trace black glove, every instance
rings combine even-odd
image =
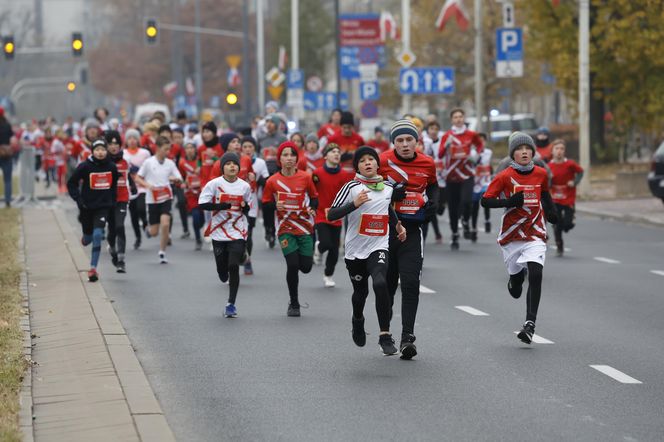
[[[229,210],[232,206],[232,204],[228,202],[221,202],[223,203],[218,203],[219,210]]]
[[[398,201],[402,201],[406,196],[406,187],[404,183],[400,183],[396,185],[395,185],[393,189],[392,198],[392,202]]]
[[[436,217],[437,209],[437,204],[436,204],[432,201],[427,201],[423,208],[425,212],[425,219],[433,219]]]
[[[545,213],[546,219],[549,223],[556,225],[559,221],[557,213],[554,211],[550,211]]]
[[[524,202],[524,198],[523,191],[520,191],[515,193],[507,199],[507,203],[505,207],[510,208],[514,207],[519,208],[523,206]]]

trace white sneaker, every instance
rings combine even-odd
[[[161,251],[158,253],[160,264],[167,264],[168,262],[165,252],[161,252]]]
[[[319,241],[316,241],[314,246],[314,250],[313,261],[315,265],[320,265],[322,261],[322,256],[318,249]]]
[[[323,277],[324,283],[324,287],[327,288],[332,288],[336,286],[336,284],[332,279],[330,276],[325,276]]]

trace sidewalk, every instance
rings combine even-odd
[[[583,201],[577,202],[576,207],[578,213],[623,221],[641,223],[656,226],[664,227],[664,205],[661,200],[653,197],[646,198],[628,199],[596,201]]]
[[[24,440],[51,441],[173,441],[174,437],[122,326],[100,283],[88,283],[86,273],[89,266],[89,260],[80,244],[80,234],[74,232],[61,209],[23,208],[23,225],[27,282],[22,286],[28,290],[32,341],[31,357],[34,362],[27,387],[32,392],[32,411],[29,399],[23,401],[21,426],[27,430]],[[32,416],[32,435],[29,422],[24,422]]]

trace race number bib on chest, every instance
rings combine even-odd
[[[451,146],[450,147],[451,153],[451,157],[454,159],[465,159],[468,155],[465,148],[463,146],[453,145]]]
[[[389,215],[365,214],[367,213],[361,215],[359,230],[359,235],[372,236],[383,236],[387,235],[389,226]]]
[[[153,197],[154,203],[161,203],[167,201],[172,198],[172,192],[170,186],[163,186],[159,187],[153,187],[151,191]]]
[[[488,165],[478,165],[476,168],[476,172],[478,177],[487,177],[491,175],[491,167]]]
[[[298,193],[278,192],[278,202],[283,203],[283,210],[301,210],[304,206],[304,193]]]
[[[128,178],[128,170],[121,170],[120,172],[119,170],[119,175],[117,183],[118,187],[125,187],[127,186]]]
[[[243,195],[236,195],[221,193],[219,197],[219,203],[228,203],[232,206],[227,210],[234,211],[241,211],[242,207]]]
[[[201,181],[199,176],[197,175],[188,175],[186,179],[187,184],[188,188],[193,189],[199,189],[201,186]]]
[[[395,206],[395,210],[399,213],[406,214],[415,214],[424,204],[424,199],[422,193],[412,192],[406,192],[406,197],[402,201],[396,202]]]
[[[559,200],[566,199],[568,195],[568,186],[566,185],[552,185],[552,198],[555,199]]]
[[[112,184],[112,172],[104,172],[90,173],[89,178],[89,185],[90,189],[95,190],[107,190],[111,188]]]
[[[521,191],[523,191],[524,199],[524,207],[539,207],[541,198],[541,185],[514,185],[514,193]]]

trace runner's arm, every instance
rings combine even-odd
[[[546,220],[552,224],[556,224],[558,221],[558,211],[555,205],[549,192],[547,191],[542,191],[541,197],[542,205],[545,214]]]

